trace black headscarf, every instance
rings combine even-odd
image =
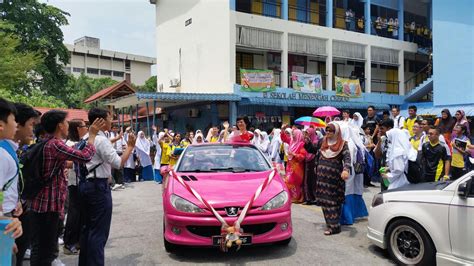
[[[441,134],[448,133],[448,132],[451,133],[455,125],[456,121],[456,119],[452,117],[452,116],[449,110],[447,109],[444,109],[440,112],[443,113],[443,112],[447,114],[447,118],[446,119],[440,118],[440,122],[438,126],[441,132]]]

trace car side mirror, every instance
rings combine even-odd
[[[458,188],[458,196],[459,196],[463,198],[467,198],[471,190],[472,182],[473,178],[470,178],[472,179],[460,184]]]

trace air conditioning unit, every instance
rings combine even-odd
[[[199,110],[195,108],[191,108],[193,109],[189,109],[188,116],[191,118],[195,118],[199,117]]]
[[[179,80],[175,78],[176,79],[171,79],[170,82],[170,87],[177,88],[175,87],[179,87]]]

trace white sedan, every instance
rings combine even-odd
[[[389,254],[398,264],[411,265],[463,265],[474,265],[474,170],[453,182],[439,182],[410,185],[396,189],[383,192],[375,195],[369,213],[368,238],[376,245],[384,249],[388,249]]]

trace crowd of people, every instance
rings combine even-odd
[[[268,157],[285,181],[293,203],[321,205],[327,226],[324,235],[338,234],[342,225],[351,225],[357,219],[368,215],[362,195],[365,188],[380,182],[381,190],[394,189],[412,183],[456,180],[473,167],[469,157],[474,157],[474,147],[470,141],[470,125],[463,110],[458,110],[453,117],[446,108],[436,120],[417,115],[417,106],[409,106],[407,118],[400,115],[400,109],[395,107],[380,119],[374,107],[369,105],[365,119],[359,112],[343,111],[341,117],[328,117],[326,127],[286,125],[268,131],[252,127],[247,117],[239,117],[233,126],[226,122],[209,128],[206,134],[200,130],[181,133],[153,126],[135,134],[131,127],[123,128],[112,123],[113,117],[106,109],[94,108],[88,112],[89,125],[81,119],[67,120],[67,112],[52,110],[42,114],[27,105],[0,99],[0,156],[1,218],[12,220],[5,230],[16,238],[14,249],[16,265],[21,265],[26,254],[31,250],[30,265],[63,265],[58,258],[59,248],[58,238],[63,237],[64,254],[79,255],[79,265],[104,265],[104,248],[108,238],[112,216],[112,190],[123,189],[129,182],[153,180],[161,184],[178,160],[182,150],[191,144],[238,142],[247,142],[252,144]],[[410,164],[417,165],[420,171],[417,175],[412,174]]]

